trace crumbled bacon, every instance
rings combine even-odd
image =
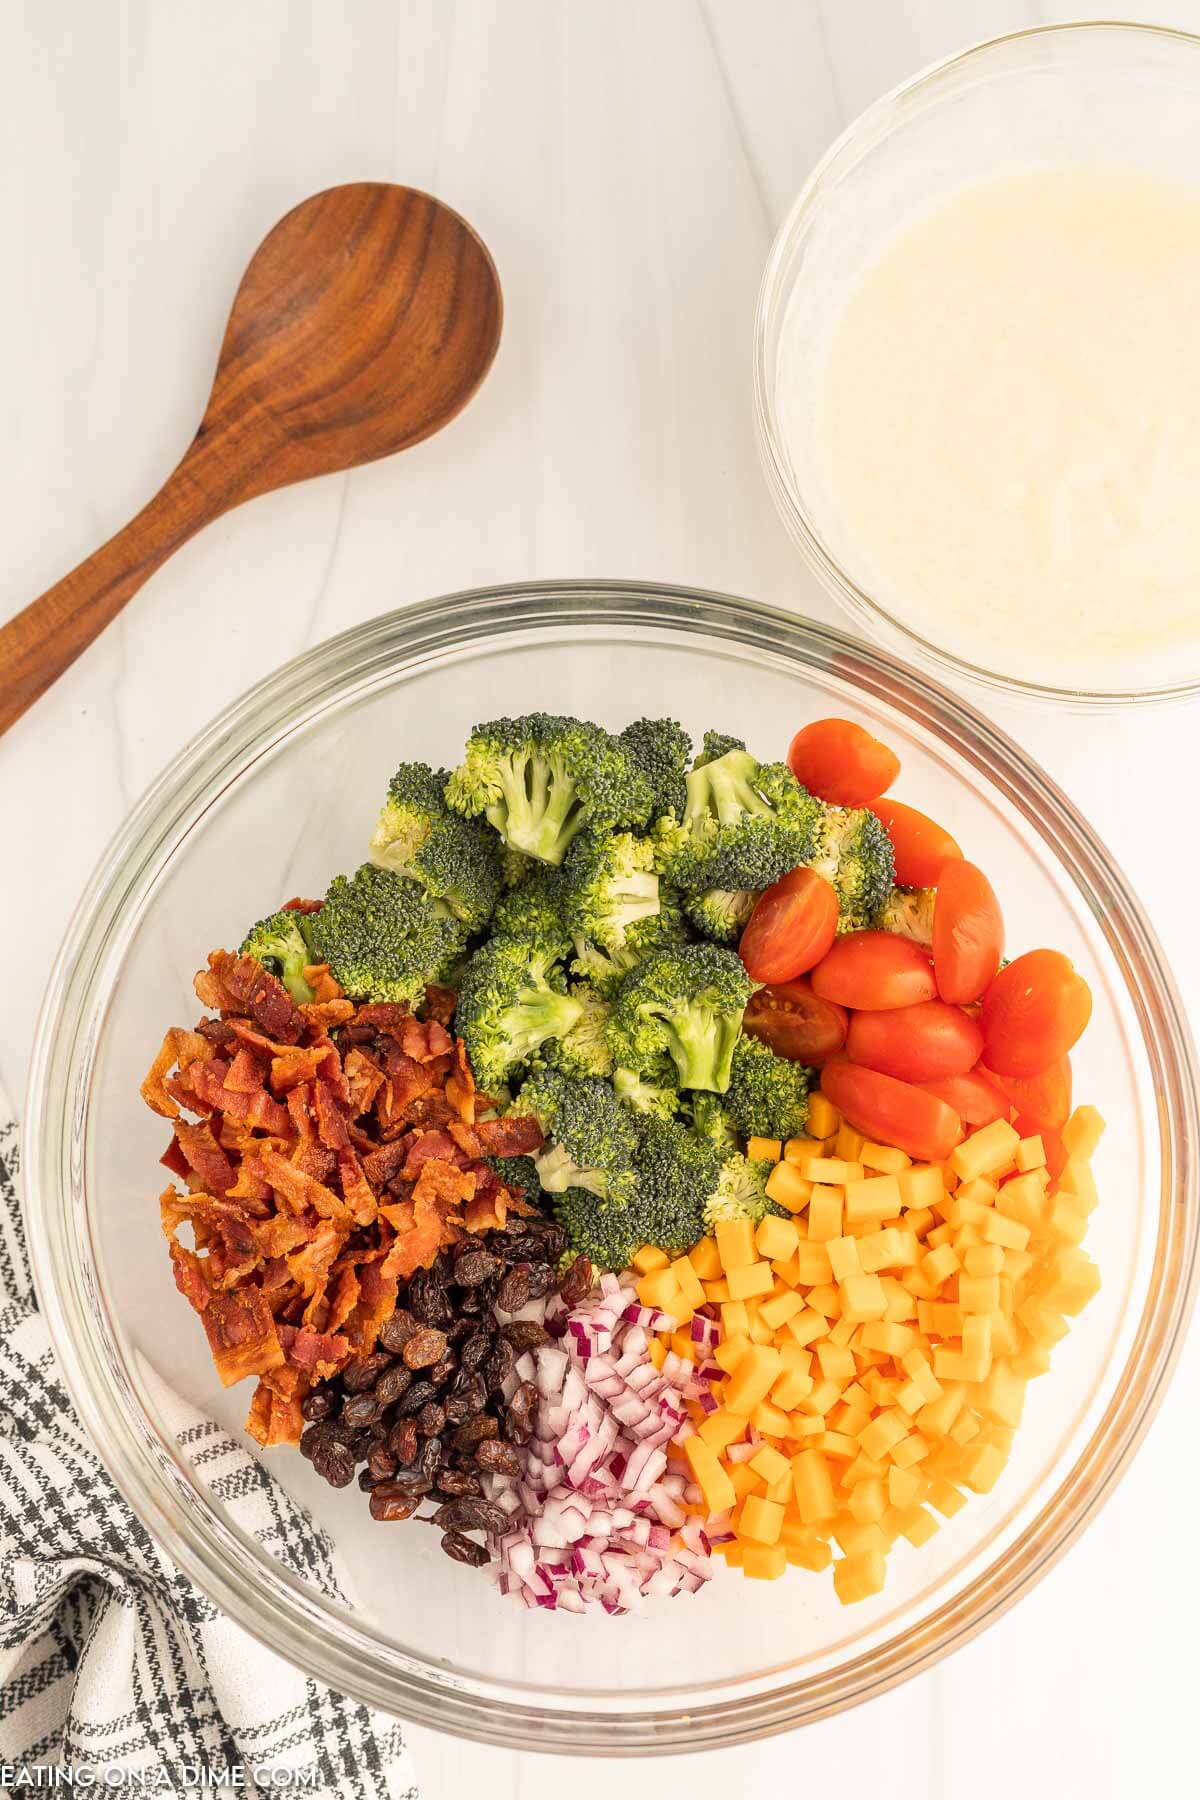
[[[455,996],[431,987],[424,1019],[395,1004],[354,1006],[322,964],[306,971],[317,999],[297,1007],[283,985],[251,958],[216,950],[195,980],[198,997],[222,1016],[168,1032],[141,1089],[149,1107],[172,1122],[173,1139],[161,1161],[189,1190],[167,1189],[159,1204],[177,1286],[201,1318],[222,1382],[258,1376],[246,1429],[264,1445],[296,1441],[303,1426],[302,1403],[312,1384],[336,1374],[351,1357],[370,1353],[404,1283],[448,1246],[536,1209],[502,1183],[484,1157],[536,1149],[542,1138],[533,1120],[477,1120],[478,1095],[463,1044],[449,1035]],[[313,911],[319,903],[293,901],[290,910]],[[191,1228],[193,1248],[178,1241],[183,1226]]]

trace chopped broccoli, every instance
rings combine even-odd
[[[659,877],[655,870],[655,851],[651,842],[628,833],[583,833],[574,840],[563,867],[562,905],[567,929],[574,938],[588,940],[610,951],[624,946],[634,925],[659,913]]]
[[[306,930],[314,961],[325,961],[347,994],[356,999],[397,1002],[414,1006],[422,1000],[427,983],[444,983],[456,964],[465,942],[465,929],[443,902],[431,898],[420,884],[369,863],[361,866],[352,877],[338,875],[330,885],[322,911],[308,916]]]
[[[581,1008],[577,1021],[560,1037],[550,1039],[539,1053],[540,1060],[565,1074],[610,1077],[613,1071],[613,1056],[608,1040],[608,1025],[612,1006],[593,989],[582,983],[567,990]]]
[[[814,826],[824,810],[783,764],[761,764],[746,750],[732,748],[713,760],[698,763],[686,778],[687,801],[681,819],[670,813],[653,828],[662,870],[672,883],[690,894],[712,889],[760,891],[806,859],[812,848]]]
[[[532,1204],[540,1206],[542,1190],[533,1158],[526,1155],[488,1157],[484,1159],[507,1188],[521,1195]]]
[[[637,1137],[634,1117],[619,1104],[608,1081],[591,1077],[570,1077],[556,1070],[539,1068],[523,1083],[510,1111],[515,1115],[531,1115],[537,1120],[547,1140],[546,1148],[534,1157],[541,1186],[550,1193],[561,1193],[570,1187],[585,1188],[604,1199],[623,1203],[632,1197],[638,1183],[634,1165]]]
[[[674,1116],[680,1108],[680,1094],[675,1084],[676,1072],[669,1058],[665,1058],[667,1071],[640,1072],[618,1067],[612,1075],[613,1090],[618,1099],[636,1112],[666,1118]]]
[[[721,1154],[674,1119],[666,1119],[650,1114],[639,1120],[637,1165],[639,1180],[638,1194],[630,1209],[642,1215],[641,1242],[654,1244],[674,1255],[682,1254],[704,1234],[703,1211],[705,1198],[716,1185],[721,1164]]]
[[[583,1253],[598,1271],[618,1271],[628,1268],[637,1252],[647,1241],[641,1230],[640,1208],[606,1203],[587,1189],[570,1187],[552,1196],[553,1215],[567,1233],[570,1259]]]
[[[526,877],[503,893],[497,903],[492,921],[492,933],[535,945],[559,958],[564,957],[570,947],[570,937],[564,922],[562,910],[563,873],[555,867],[531,862]]]
[[[448,775],[423,763],[402,764],[389,783],[388,794],[369,845],[370,860],[379,867],[392,870],[421,884],[434,899],[443,900],[472,933],[485,927],[492,915],[501,886],[500,845],[483,821],[464,819],[448,809],[443,796]]]
[[[612,997],[623,978],[652,951],[688,941],[680,904],[675,892],[662,884],[658,912],[638,920],[628,928],[623,946],[607,949],[584,937],[575,939],[575,957],[571,964],[572,973],[586,981],[605,997]]]
[[[708,729],[704,734],[701,752],[695,757],[694,768],[700,768],[723,757],[731,751],[746,751],[746,744],[743,740]]]
[[[876,815],[866,808],[849,809],[830,806],[822,809],[811,849],[802,860],[832,884],[839,898],[839,933],[870,926],[892,889],[894,874],[894,855],[887,831]]]
[[[512,1070],[527,1062],[542,1044],[571,1030],[582,1014],[581,1002],[563,991],[565,987],[552,956],[515,938],[493,937],[470,956],[460,986],[455,1024],[464,1041],[475,1077],[487,1090],[503,1082]]]
[[[674,1061],[682,1087],[724,1092],[729,1082],[731,1056],[740,1033],[742,1014],[753,987],[739,958],[731,952],[709,944],[667,947],[651,953],[625,977],[616,993],[611,1027],[613,1050],[620,1065],[640,1071],[652,1066],[665,1050]]]
[[[739,1137],[726,1112],[723,1100],[715,1093],[698,1092],[687,1096],[687,1105],[693,1133],[714,1148],[722,1159],[739,1149]]]
[[[650,783],[618,740],[593,723],[535,712],[519,719],[504,718],[476,726],[468,741],[464,763],[451,776],[446,795],[449,806],[468,817],[484,815],[509,847],[548,863],[560,865],[574,836],[586,828],[599,833],[647,823],[651,809]]]
[[[293,910],[281,910],[258,922],[247,935],[240,947],[240,954],[250,956],[282,982],[297,1005],[314,1001],[314,991],[304,976],[304,969],[319,960],[310,950],[304,934],[304,924],[315,915],[302,915]]]
[[[651,818],[656,819],[669,811],[681,817],[686,798],[684,778],[691,754],[691,738],[675,720],[642,718],[620,732],[620,741],[649,781],[653,797]]]
[[[518,885],[535,869],[540,866],[536,859],[530,857],[506,844],[501,844],[501,876],[503,884],[506,888]]]
[[[932,943],[933,908],[937,890],[927,887],[893,887],[872,922],[876,928],[903,936],[927,947]]]
[[[736,1129],[746,1138],[756,1135],[784,1139],[803,1134],[808,1112],[808,1091],[812,1072],[799,1063],[777,1056],[763,1041],[744,1035],[735,1046],[725,1104],[729,1117]]]
[[[712,888],[684,896],[683,910],[690,923],[709,941],[732,946],[737,943],[759,896],[755,890]]]
[[[711,1233],[717,1222],[745,1218],[757,1225],[766,1214],[779,1214],[785,1211],[770,1200],[766,1192],[766,1183],[773,1165],[767,1162],[749,1160],[741,1152],[729,1156],[721,1166],[718,1179],[704,1207],[704,1228]]]

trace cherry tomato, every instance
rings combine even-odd
[[[948,861],[962,858],[962,851],[948,832],[917,810],[891,798],[880,798],[870,808],[882,822],[891,839],[895,856],[895,882],[905,886],[936,886],[942,869]]]
[[[984,995],[981,1014],[987,1067],[996,1073],[1011,1076],[1037,1076],[1073,1048],[1086,1027],[1092,1011],[1091,991],[1065,955],[1055,951],[1040,949],[1023,954],[998,973]]]
[[[859,1011],[851,1018],[847,1040],[847,1056],[855,1063],[912,1083],[925,1083],[946,1076],[960,1076],[972,1069],[980,1058],[983,1040],[979,1025],[959,1008],[936,999],[886,1011]]]
[[[838,1057],[828,1062],[821,1073],[821,1090],[855,1130],[878,1142],[899,1148],[918,1160],[944,1162],[963,1135],[959,1115],[943,1101],[913,1085]]]
[[[1072,1073],[1069,1057],[1063,1056],[1034,1076],[1008,1076],[982,1066],[980,1072],[1004,1094],[1012,1107],[1031,1128],[1024,1136],[1048,1131],[1059,1132],[1070,1116],[1072,1105]]]
[[[858,724],[835,718],[817,721],[801,729],[792,740],[787,759],[793,774],[812,794],[830,804],[859,808],[883,794],[897,778],[901,764],[893,752]]]
[[[957,858],[944,864],[938,876],[932,926],[932,948],[938,992],[945,1001],[964,1003],[978,999],[998,971],[1004,944],[1004,925],[999,903],[989,881],[975,865]]]
[[[835,939],[839,910],[837,894],[829,882],[809,868],[798,868],[783,876],[760,895],[741,936],[740,952],[745,967],[754,980],[771,983],[791,980],[805,973],[824,957]]]
[[[743,1016],[743,1028],[747,1034],[761,1039],[780,1057],[818,1067],[845,1044],[849,1020],[845,1009],[814,994],[808,980],[804,978],[763,988],[752,996]]]
[[[865,930],[849,933],[836,940],[827,955],[812,971],[812,988],[818,996],[852,1008],[872,1011],[904,1007],[935,998],[936,990],[932,964],[924,948],[908,939],[882,931]]]
[[[973,1130],[1009,1116],[1010,1106],[1004,1094],[980,1066],[966,1073],[953,1075],[921,1083],[924,1090],[952,1107],[968,1129]]]

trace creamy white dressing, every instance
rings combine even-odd
[[[987,666],[1028,678],[1118,686],[1194,674],[1200,661],[1200,193],[1152,176],[1102,169],[1042,169],[968,186],[901,227],[853,288],[829,335],[817,386],[816,455],[830,508],[832,545],[860,585],[924,636]]]

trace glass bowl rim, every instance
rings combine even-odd
[[[1120,870],[1066,797],[1022,750],[966,702],[874,646],[793,614],[721,594],[651,583],[584,581],[519,583],[454,594],[380,615],[303,653],[234,701],[182,749],[137,803],[100,861],[69,926],[49,981],[33,1051],[25,1126],[24,1210],[37,1288],[68,1393],[119,1489],[164,1550],[210,1600],[269,1648],[335,1689],[414,1722],[499,1747],[609,1756],[676,1753],[752,1741],[844,1710],[928,1667],[1002,1613],[1057,1560],[1107,1498],[1149,1425],[1176,1360],[1197,1284],[1197,1069],[1182,1005],[1156,937]],[[1122,1383],[1092,1437],[1036,1519],[973,1582],[899,1633],[839,1666],[775,1688],[699,1705],[693,1692],[679,1705],[634,1712],[577,1706],[578,1695],[540,1689],[536,1706],[524,1687],[450,1674],[391,1653],[363,1625],[332,1633],[324,1599],[241,1539],[222,1521],[191,1514],[187,1485],[141,1415],[123,1367],[113,1358],[91,1253],[84,1147],[103,967],[121,959],[163,869],[209,807],[263,756],[387,672],[418,667],[421,654],[565,626],[721,638],[812,672],[830,671],[934,735],[1017,807],[1082,894],[1102,883],[1116,901],[1099,922],[1135,1009],[1160,1104],[1158,1121],[1162,1174],[1154,1281]]]
[[[951,652],[910,625],[857,584],[842,565],[794,489],[779,424],[768,347],[773,327],[781,321],[793,289],[784,283],[784,267],[839,162],[860,143],[878,142],[890,134],[889,116],[940,83],[942,78],[1007,46],[1024,41],[1079,36],[1106,31],[1172,41],[1200,50],[1200,34],[1175,27],[1120,19],[1090,18],[1032,26],[981,40],[927,66],[886,92],[857,114],[818,160],[803,184],[774,239],[759,288],[754,334],[753,399],[756,441],[767,484],[784,523],[810,571],[859,626],[890,647],[917,657],[925,668],[1009,698],[1083,712],[1108,711],[1125,704],[1176,704],[1200,694],[1200,676],[1140,687],[1094,689],[1059,686],[1006,675]]]

